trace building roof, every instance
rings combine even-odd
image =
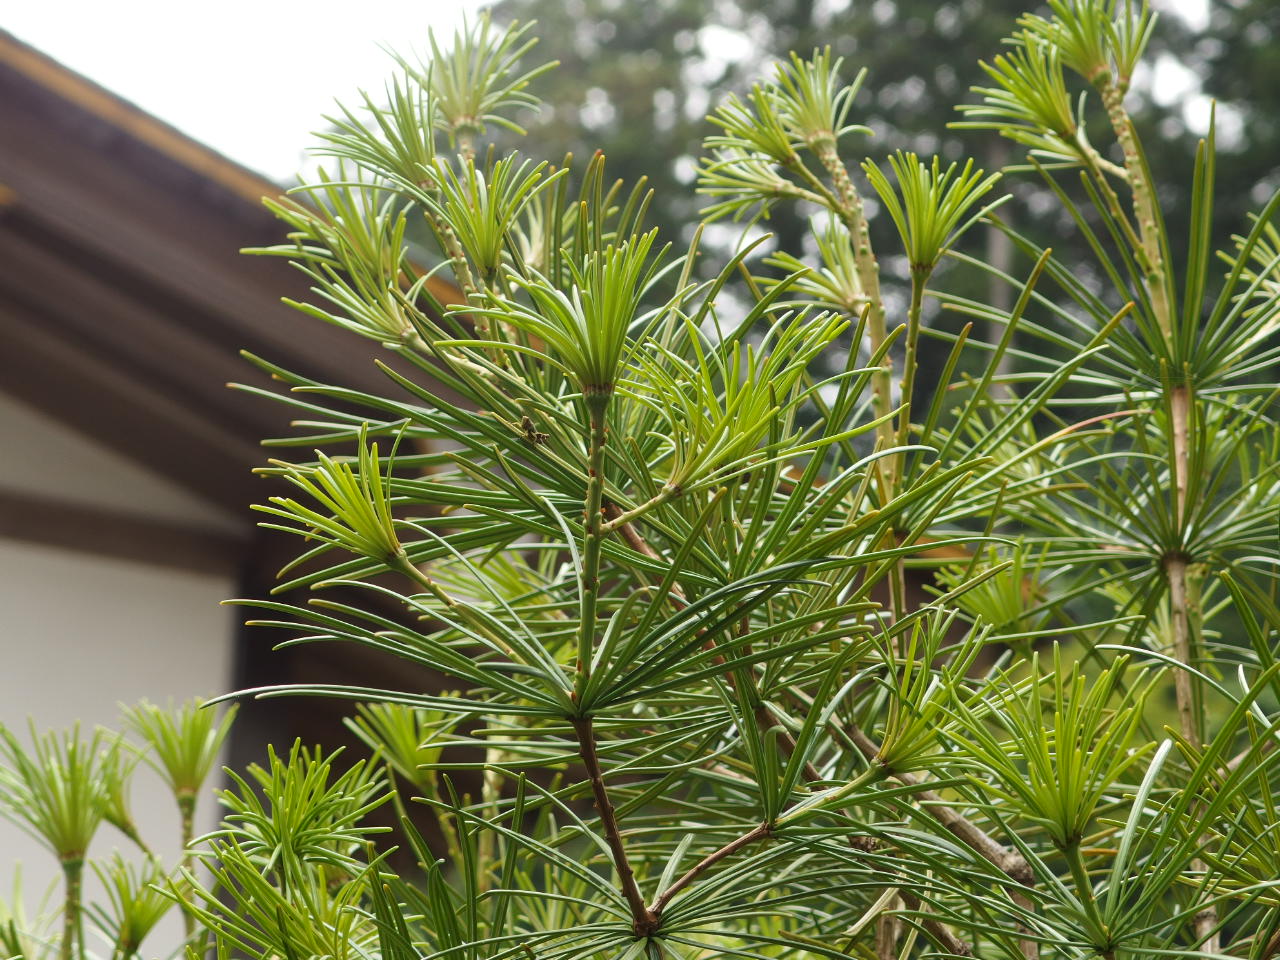
[[[0,537],[234,578],[240,596],[265,596],[274,585],[276,570],[297,552],[297,538],[258,528],[249,504],[265,500],[279,480],[264,480],[250,471],[266,459],[260,440],[289,434],[289,408],[227,387],[229,381],[268,386],[270,381],[238,355],[245,349],[304,376],[361,390],[383,391],[389,382],[374,366],[372,344],[285,306],[280,299],[311,300],[305,277],[281,258],[244,256],[240,249],[281,243],[286,229],[260,202],[282,189],[0,31],[0,391],[163,478],[234,520],[215,529],[71,501],[48,493],[0,486]],[[276,637],[245,626],[234,634],[237,689],[268,683],[338,680],[433,689],[439,678],[348,644],[269,652]],[[297,734],[331,743],[342,742],[343,702],[289,699],[254,704],[242,713],[232,750],[238,761],[257,756],[265,739],[286,742]],[[437,280],[436,296],[457,303],[455,289]]]
[[[250,522],[246,508],[264,489],[249,469],[263,460],[259,439],[287,431],[286,408],[225,388],[229,381],[266,383],[238,354],[243,348],[313,378],[362,389],[384,389],[387,382],[349,335],[280,304],[281,296],[308,299],[306,279],[280,258],[244,256],[239,249],[281,242],[285,229],[260,203],[282,189],[0,31],[0,265],[0,389]]]

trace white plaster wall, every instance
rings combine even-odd
[[[119,730],[118,705],[146,698],[158,704],[226,692],[231,686],[234,626],[240,615],[219,603],[235,593],[234,571],[212,576],[0,539],[0,723],[18,732],[25,743],[29,717],[40,730],[67,728],[78,720],[87,733],[100,724]],[[198,497],[0,393],[0,487],[213,530],[234,530],[244,525]],[[43,894],[51,890],[51,905],[58,902],[60,873],[50,854],[6,820],[0,819],[0,899],[12,900],[14,863],[22,863],[22,888],[28,913],[38,913]],[[167,864],[175,864],[179,851],[179,821],[171,799],[152,770],[138,768],[132,806],[141,831]],[[175,912],[143,949],[147,956],[167,956],[181,941],[181,923]],[[131,844],[105,823],[90,851],[91,858],[101,858],[117,848],[137,860]],[[200,799],[198,832],[206,832],[216,823],[217,806],[211,794]],[[102,945],[94,936],[86,942],[100,955]]]
[[[0,722],[25,734],[29,717],[39,730],[67,728],[78,720],[86,732],[99,724],[118,729],[118,705],[145,698],[157,703],[225,692],[231,683],[233,611],[218,604],[234,592],[232,577],[215,577],[121,562],[0,540]],[[12,894],[12,864],[22,862],[24,898],[30,911],[36,908],[41,895],[60,875],[50,855],[8,822],[0,821],[0,894],[7,902]],[[132,810],[143,834],[167,864],[175,863],[180,846],[178,818],[171,799],[152,770],[140,768],[135,781]],[[102,826],[90,856],[99,858],[117,848],[136,859],[132,846],[109,825]],[[199,807],[200,833],[213,828],[217,804],[206,796]],[[177,943],[179,927],[174,922],[158,936],[158,942]]]

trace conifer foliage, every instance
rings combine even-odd
[[[870,957],[1118,958],[1280,955],[1276,574],[1280,436],[1275,419],[1280,267],[1273,198],[1227,251],[1213,251],[1214,134],[1202,141],[1180,203],[1195,210],[1190,236],[1170,237],[1125,97],[1156,22],[1144,2],[1049,0],[1046,14],[1020,17],[956,126],[1004,135],[1026,150],[1012,176],[1040,177],[1096,257],[1069,264],[1009,228],[1020,254],[1010,310],[947,293],[950,270],[993,271],[952,247],[964,232],[1002,228],[1000,173],[907,153],[863,163],[853,93],[865,78],[824,50],[795,56],[714,112],[698,183],[707,220],[745,224],[737,256],[697,272],[701,232],[682,250],[645,227],[646,186],[610,182],[604,156],[550,163],[486,149],[493,127],[511,130],[537,88],[531,32],[479,20],[334,121],[322,142],[332,167],[275,209],[292,227],[291,243],[259,252],[291,258],[315,283],[306,312],[366,338],[388,380],[380,396],[307,380],[260,359],[303,429],[274,444],[300,452],[267,468],[297,489],[258,508],[301,546],[280,589],[311,591],[307,603],[246,599],[290,644],[347,641],[440,671],[450,693],[335,686],[256,690],[258,696],[334,695],[362,703],[351,727],[375,750],[375,762],[331,781],[325,757],[298,749],[255,774],[266,801],[240,790],[228,827],[204,847],[213,882],[190,871],[178,895],[201,924],[191,943],[227,955],[397,960]],[[420,869],[396,876],[376,853],[365,816],[389,796]],[[813,215],[811,248],[762,252],[761,214],[784,203]],[[873,251],[866,223],[870,209],[893,220],[901,245]],[[930,301],[974,321],[955,336],[927,325]],[[880,264],[901,264],[910,300],[886,302]],[[917,382],[921,350],[945,355],[940,384]],[[423,836],[405,813],[424,806],[437,826]]]
[[[288,583],[315,591],[307,605],[252,601],[297,643],[345,639],[441,670],[457,693],[331,688],[276,690],[383,703],[357,723],[397,775],[400,794],[435,811],[444,845],[414,836],[425,875],[390,880],[370,866],[364,917],[383,954],[450,957],[981,956],[1120,957],[1202,952],[1261,958],[1280,952],[1274,811],[1276,467],[1274,391],[1277,261],[1271,203],[1225,253],[1208,249],[1214,190],[1213,132],[1202,143],[1183,197],[1196,213],[1191,237],[1170,237],[1125,97],[1156,22],[1146,5],[1118,0],[1052,0],[1047,14],[1021,17],[956,126],[997,132],[1027,149],[1019,174],[1043,178],[1096,258],[1066,265],[1022,236],[1011,311],[948,294],[939,268],[991,270],[951,250],[966,230],[999,229],[1000,173],[906,153],[863,163],[853,95],[865,78],[823,50],[793,57],[714,112],[698,183],[707,219],[747,222],[737,257],[695,273],[700,239],[677,251],[645,227],[646,188],[610,182],[603,155],[551,164],[485,150],[490,126],[510,128],[535,88],[528,31],[477,22],[422,64],[404,62],[386,97],[340,115],[321,148],[338,164],[284,214],[295,242],[266,252],[293,258],[316,282],[311,312],[369,338],[397,357],[384,396],[363,395],[278,372],[311,432],[289,444],[355,443],[357,455],[275,465],[301,492],[262,508],[309,549]],[[762,258],[751,225],[782,203],[813,215],[816,244]],[[928,299],[1003,334],[995,343],[926,327]],[[403,621],[325,598],[330,584],[356,586],[407,611]],[[871,198],[900,234],[900,248],[874,252],[866,224]],[[904,264],[910,302],[889,304],[880,294],[881,261]],[[942,385],[915,382],[923,349],[946,354]],[[434,258],[405,241],[423,226],[444,256]]]

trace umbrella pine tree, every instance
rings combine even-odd
[[[426,760],[367,720],[358,727],[446,827],[447,850],[415,837],[430,883],[399,880],[378,892],[382,947],[435,956],[769,956],[798,951],[826,955],[1140,956],[1182,951],[1268,957],[1280,946],[1271,864],[1276,524],[1274,201],[1221,255],[1211,250],[1214,135],[1201,144],[1185,201],[1195,210],[1190,237],[1170,238],[1125,96],[1156,19],[1145,6],[1108,0],[1054,0],[1047,14],[1022,16],[956,127],[994,130],[1026,150],[1016,174],[1042,177],[1096,258],[1069,265],[1005,226],[1020,255],[1008,309],[949,293],[935,268],[996,269],[953,248],[967,230],[1001,228],[999,174],[899,151],[884,166],[859,161],[854,77],[826,50],[790,57],[749,92],[716,108],[698,180],[707,225],[794,205],[820,222],[815,248],[757,256],[751,230],[723,265],[698,270],[701,231],[679,251],[645,227],[646,187],[610,182],[602,155],[550,165],[484,151],[485,135],[531,101],[526,32],[481,21],[423,66],[406,61],[387,98],[341,116],[321,147],[339,166],[282,213],[297,232],[280,248],[315,279],[314,313],[375,341],[400,360],[380,397],[278,374],[313,431],[288,443],[354,442],[358,456],[273,464],[301,493],[261,508],[310,545],[287,585],[315,591],[309,604],[250,600],[301,642],[347,639],[439,669],[456,694],[330,687],[259,691],[260,695],[320,693],[379,703],[403,733],[433,716]],[[433,233],[459,294],[440,299],[405,236],[406,221]],[[412,616],[403,623],[324,594],[336,582],[389,597]],[[909,303],[884,301],[880,264],[904,264]],[[868,200],[897,228],[896,249],[872,250]],[[925,324],[928,299],[973,321],[957,335]],[[920,351],[943,351],[942,384],[917,383]],[[483,773],[478,800],[455,784]]]

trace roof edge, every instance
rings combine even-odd
[[[182,132],[20,40],[7,31],[0,30],[0,64],[9,67],[39,86],[56,94],[129,134],[141,142],[251,203],[259,205],[264,197],[276,197],[286,192],[283,186],[251,170]]]

